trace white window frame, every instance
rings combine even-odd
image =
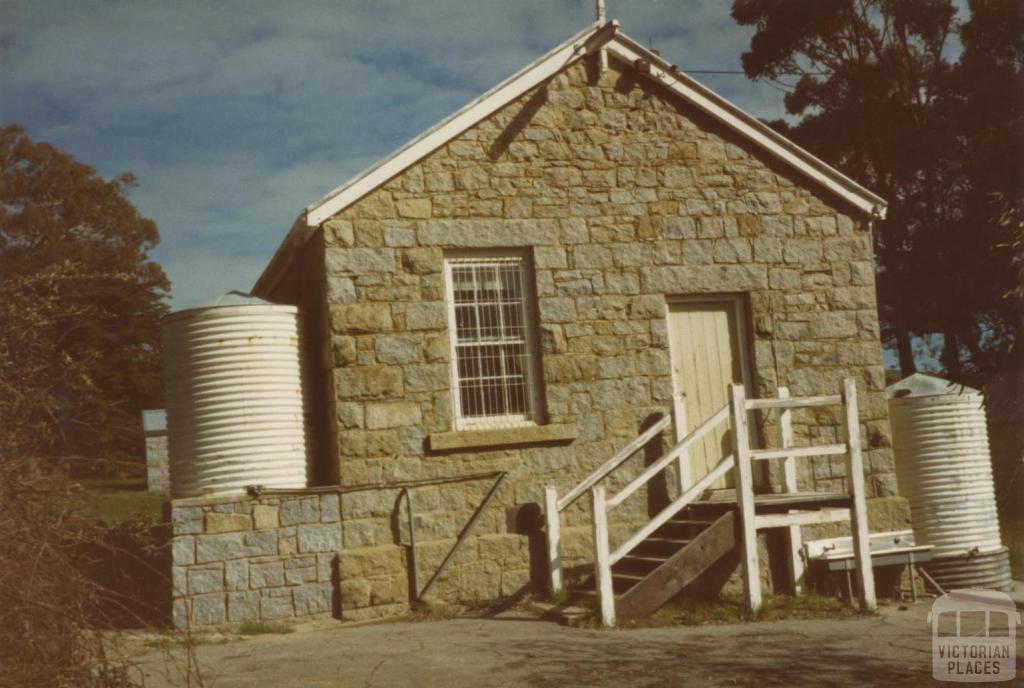
[[[445,296],[448,319],[453,426],[456,431],[494,429],[537,426],[543,423],[539,366],[538,328],[534,275],[530,252],[526,250],[487,249],[445,252],[444,263]],[[464,417],[462,413],[461,394],[458,366],[458,339],[452,266],[471,264],[492,264],[496,263],[519,263],[522,292],[522,315],[525,328],[524,344],[526,351],[526,360],[523,365],[528,413]]]

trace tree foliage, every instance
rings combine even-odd
[[[33,142],[19,126],[0,127],[0,404],[1,452],[25,456],[107,458],[141,454],[140,409],[160,400],[159,320],[164,314],[169,283],[162,269],[148,258],[160,238],[154,221],[141,217],[127,197],[135,179],[127,173],[105,181],[94,170],[48,144]]]
[[[939,333],[945,338],[942,359],[950,376],[973,379],[998,366],[1020,332],[1015,303],[1005,298],[1017,280],[996,194],[1016,199],[1021,189],[1021,4],[1019,0],[970,0],[970,20],[961,24],[952,0],[734,0],[732,15],[738,23],[757,27],[749,49],[741,58],[748,77],[773,80],[787,87],[786,111],[801,118],[793,127],[781,121],[771,124],[889,201],[888,217],[874,228],[883,336],[896,346],[904,374],[915,371],[911,337]],[[957,35],[964,45],[959,60],[951,61]]]

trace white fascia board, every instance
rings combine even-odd
[[[799,146],[682,72],[660,57],[652,53],[619,32],[607,47],[610,52],[630,65],[640,58],[652,65],[649,76],[693,105],[804,174],[872,218],[884,219],[887,206],[886,201]]]
[[[487,117],[550,78],[580,58],[598,49],[610,41],[617,31],[618,22],[614,20],[603,24],[595,23],[464,107],[431,129],[411,141],[394,154],[328,194],[305,210],[306,222],[311,226],[316,226],[378,187]]]

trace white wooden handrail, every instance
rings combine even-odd
[[[727,404],[707,419],[697,428],[678,443],[656,462],[652,464],[614,496],[606,501],[609,511],[615,508],[636,491],[644,485],[655,475],[660,472],[680,455],[726,419],[729,413],[729,408]]]
[[[759,399],[746,399],[744,405],[747,410],[770,409],[785,409],[839,405],[843,404],[843,397],[839,395],[826,395],[822,396],[769,398]]]
[[[765,450],[761,449],[749,451],[751,458],[757,460],[765,460],[812,457],[819,456],[841,455],[847,453],[847,444],[829,444],[827,445],[818,445]]]
[[[617,562],[641,542],[704,492],[708,487],[727,473],[734,465],[734,457],[730,454],[724,458],[706,475],[699,480],[683,494],[657,514],[654,518],[613,552],[610,557],[612,565]]]
[[[611,567],[660,528],[730,470],[736,471],[736,507],[738,511],[738,543],[747,608],[755,612],[761,605],[761,586],[756,534],[759,527],[784,527],[789,529],[791,549],[800,543],[800,526],[846,518],[850,519],[863,608],[871,610],[876,604],[870,556],[858,409],[855,380],[845,379],[842,395],[789,398],[787,389],[780,388],[776,399],[747,399],[744,387],[735,383],[729,387],[729,404],[680,441],[611,499],[606,499],[605,489],[595,484],[623,460],[618,455],[585,480],[577,490],[585,490],[587,482],[592,488],[595,559],[595,577],[602,620],[605,625],[615,625],[615,601]],[[726,417],[730,418],[733,453],[723,459],[707,474],[686,490],[614,551],[609,551],[608,514]],[[786,492],[797,492],[795,458],[845,454],[850,506],[818,513],[795,510],[777,514],[756,514],[753,480],[753,460],[783,459]],[[794,448],[791,409],[837,404],[844,406],[846,442]],[[757,409],[776,409],[780,411],[782,449],[754,449],[750,446],[748,412]],[[557,549],[558,502],[553,488],[547,488],[548,529],[556,534],[554,545],[549,544],[551,559],[559,568],[552,573],[552,589],[561,589],[561,572]],[[799,587],[803,567],[794,561],[792,567],[794,584]],[[564,502],[572,503],[568,494]]]
[[[654,424],[624,447],[618,453],[589,475],[579,484],[557,502],[557,508],[559,512],[563,511],[571,504],[590,489],[667,427],[672,421],[671,415],[666,414]]]

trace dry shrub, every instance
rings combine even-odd
[[[167,549],[162,533],[145,523],[106,524],[81,508],[74,485],[57,472],[0,456],[0,687],[121,688],[140,685],[140,672],[133,669],[131,658],[122,652],[114,629],[166,623],[169,600]],[[203,685],[192,669],[184,671],[182,684]],[[189,667],[195,666],[187,636],[182,637]]]

